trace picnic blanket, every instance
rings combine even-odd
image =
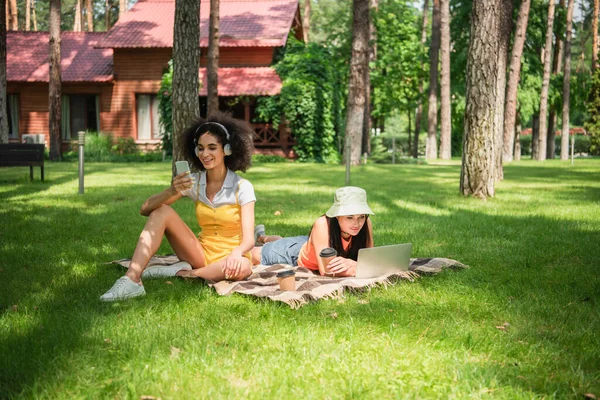
[[[435,275],[446,269],[458,270],[469,267],[455,260],[444,258],[416,258],[411,260],[409,271],[402,271],[373,278],[337,277],[321,276],[304,267],[295,267],[283,264],[278,264],[270,266],[260,265],[253,268],[253,273],[246,279],[239,281],[226,281],[214,282],[206,279],[207,284],[215,289],[219,295],[229,295],[233,293],[238,293],[283,302],[294,308],[298,308],[311,301],[328,298],[338,298],[343,296],[345,290],[359,290],[379,286],[389,286],[400,280],[413,281],[422,275]],[[276,276],[278,272],[285,269],[293,269],[296,274],[296,291],[281,291]],[[175,254],[166,256],[153,256],[147,266],[162,265],[170,265],[180,261]],[[128,268],[131,259],[121,259],[112,262]]]

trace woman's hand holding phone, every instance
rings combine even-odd
[[[190,188],[193,186],[193,182],[190,176],[190,170],[189,165],[187,161],[177,161],[176,164],[177,175],[173,178],[172,185],[173,189],[177,191],[177,192],[181,192]]]

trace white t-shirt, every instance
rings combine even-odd
[[[198,173],[193,173],[190,175],[193,181],[193,185],[190,189],[180,192],[183,196],[188,197],[194,201],[198,200],[207,205],[216,208],[225,205],[229,205],[236,204],[236,192],[240,207],[256,199],[253,186],[248,180],[242,178],[232,171],[228,169],[227,174],[222,187],[211,203],[206,196],[206,171]]]

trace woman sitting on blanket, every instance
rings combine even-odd
[[[373,213],[368,205],[366,192],[362,188],[347,186],[336,190],[333,204],[329,210],[315,221],[308,236],[302,236],[286,238],[264,235],[264,228],[260,224],[255,231],[257,241],[265,245],[252,249],[252,258],[253,264],[271,265],[276,264],[286,264],[305,267],[324,276],[326,271],[319,254],[323,248],[332,247],[337,251],[338,256],[332,259],[328,266],[329,274],[336,276],[355,276],[359,248],[373,247],[372,225],[368,216]]]
[[[251,256],[250,252],[254,245],[254,206],[256,200],[252,184],[239,176],[233,171],[244,171],[250,166],[253,149],[253,129],[246,123],[218,113],[205,122],[201,119],[188,128],[185,134],[185,153],[199,173],[186,172],[175,176],[169,188],[147,199],[141,208],[141,214],[149,217],[140,236],[128,270],[100,299],[104,301],[115,301],[145,295],[142,278],[177,276],[196,277],[216,281],[225,279],[240,280],[250,275],[252,270]],[[183,197],[188,197],[195,202],[195,214],[202,231],[197,237],[170,205]],[[146,267],[151,257],[159,248],[164,234],[181,262],[175,265]]]

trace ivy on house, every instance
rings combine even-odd
[[[168,68],[164,71],[161,82],[161,85],[157,95],[159,103],[159,122],[163,131],[162,142],[162,148],[166,153],[167,156],[172,156],[173,144],[172,137],[173,139],[172,112],[172,89],[173,67],[173,63],[171,59],[168,64]]]
[[[336,144],[340,129],[339,125],[340,115],[340,99],[339,78],[333,57],[329,50],[321,45],[314,43],[305,44],[291,37],[289,41],[283,58],[275,65],[275,69],[282,79],[281,93],[276,96],[259,98],[257,102],[257,118],[262,121],[271,121],[276,127],[282,118],[285,118],[296,140],[294,149],[299,161],[307,162],[311,161],[329,163],[337,163],[340,159]]]

